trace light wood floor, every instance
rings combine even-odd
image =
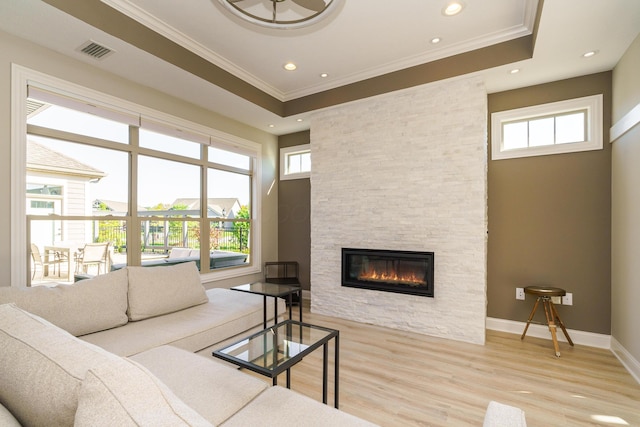
[[[340,409],[383,426],[482,426],[485,408],[492,399],[525,410],[528,426],[612,426],[623,425],[640,426],[640,386],[610,351],[577,345],[573,348],[561,342],[562,357],[555,358],[551,341],[529,337],[522,341],[518,335],[488,331],[485,346],[463,343],[338,319],[311,313],[305,306],[304,321],[340,330]],[[318,400],[322,397],[322,350],[318,349],[292,369],[292,389]],[[333,347],[330,347],[329,403],[333,403]],[[597,416],[608,417],[606,421],[597,421]],[[285,384],[284,374],[278,384]],[[297,306],[293,314],[297,319]]]

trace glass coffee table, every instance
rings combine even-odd
[[[328,345],[330,340],[334,339],[335,348],[334,363],[334,406],[338,409],[339,399],[339,331],[319,326],[291,320],[287,320],[252,335],[235,343],[213,352],[213,356],[268,377],[272,378],[273,386],[277,385],[277,376],[286,370],[286,386],[290,389],[291,381],[290,368],[318,348],[323,346],[323,403],[327,404]]]
[[[277,324],[278,302],[278,298],[282,298],[287,297],[290,309],[289,312],[289,320],[292,320],[292,294],[298,294],[299,302],[299,319],[302,323],[302,290],[301,286],[263,282],[256,282],[237,286],[229,288],[232,290],[256,294],[263,295],[263,328],[267,329],[267,297],[274,297],[274,324]]]

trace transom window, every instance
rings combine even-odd
[[[492,114],[492,160],[582,151],[602,149],[602,95],[583,98],[500,112]]]
[[[306,144],[304,145],[289,147],[280,149],[280,179],[283,180],[304,178],[308,178],[310,176],[311,166],[311,155],[310,144]]]

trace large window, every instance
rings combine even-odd
[[[602,149],[602,95],[588,97],[518,109],[494,113],[492,115],[492,160],[504,159]]]
[[[150,266],[195,261],[202,274],[209,273],[212,279],[253,273],[260,261],[254,238],[258,233],[256,222],[257,166],[260,159],[258,145],[240,140],[228,144],[190,123],[164,116],[160,119],[100,106],[100,102],[88,102],[29,86],[26,111],[26,162],[22,167],[25,185],[23,197],[26,202],[23,216],[26,226],[25,240],[29,255],[26,261],[29,283],[71,282],[79,276],[101,274],[130,265]]]

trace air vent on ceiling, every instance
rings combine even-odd
[[[93,41],[89,40],[79,47],[77,50],[92,57],[96,59],[103,59],[108,56],[114,53],[115,51],[111,49]]]

